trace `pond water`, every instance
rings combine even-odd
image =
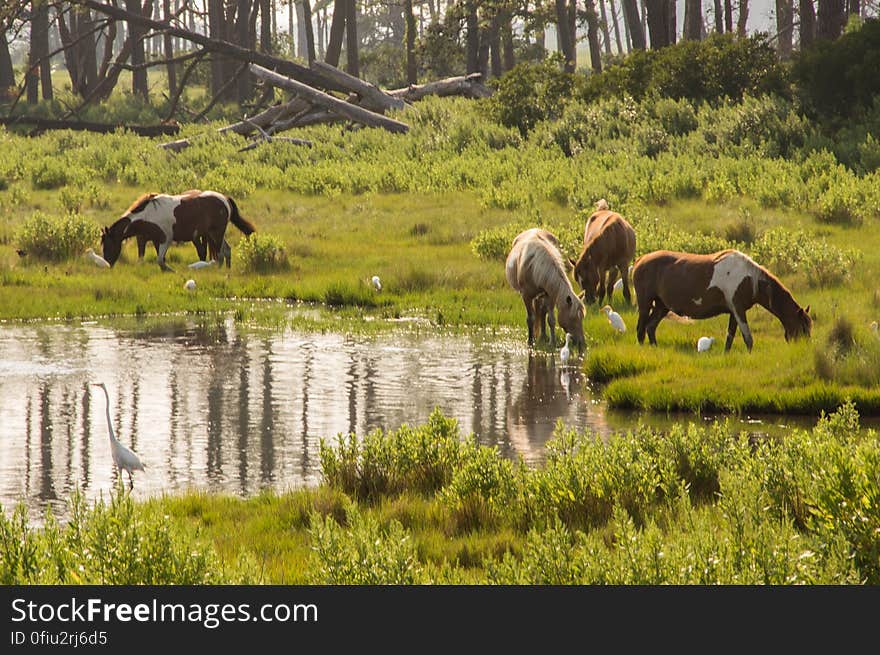
[[[590,391],[578,370],[560,368],[557,355],[532,353],[511,335],[501,338],[487,333],[464,335],[443,334],[424,324],[373,336],[243,327],[230,319],[198,321],[171,318],[161,322],[115,321],[0,325],[0,503],[5,509],[24,499],[33,518],[39,519],[49,504],[57,516],[65,517],[67,497],[77,486],[89,498],[106,497],[116,478],[108,440],[103,393],[88,382],[106,382],[115,436],[140,455],[148,470],[135,473],[134,496],[139,497],[197,489],[249,496],[265,489],[284,490],[320,482],[319,439],[423,422],[435,406],[458,420],[463,433],[475,433],[481,443],[497,446],[504,455],[539,465],[556,422],[603,436],[635,426],[639,421],[661,425],[670,420],[608,410]],[[773,433],[786,419],[758,422],[744,417],[742,429]]]

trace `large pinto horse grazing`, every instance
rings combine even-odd
[[[631,303],[629,283],[628,266],[635,256],[636,242],[635,232],[631,225],[618,213],[610,211],[607,204],[603,199],[597,203],[597,211],[592,214],[586,222],[583,249],[577,261],[569,260],[574,268],[574,276],[583,290],[585,302],[592,303],[598,299],[599,304],[603,303],[606,291],[610,302],[618,271],[623,282],[623,294],[627,303]]]
[[[644,255],[637,260],[632,271],[639,312],[637,335],[639,343],[643,343],[646,332],[651,345],[656,345],[656,328],[669,311],[697,319],[704,319],[726,313],[730,315],[725,351],[730,350],[738,326],[748,350],[752,350],[753,340],[746,318],[746,311],[756,304],[761,305],[780,320],[784,328],[786,340],[810,336],[812,325],[808,307],[801,308],[787,289],[774,275],[740,251],[729,249],[711,254],[703,255],[666,251],[657,251]]]
[[[581,350],[584,346],[583,320],[585,315],[584,306],[573,289],[567,276],[563,258],[558,248],[558,240],[546,230],[532,228],[521,233],[515,238],[506,261],[506,278],[511,287],[521,294],[526,309],[529,346],[534,343],[535,318],[540,316],[542,311],[552,312],[554,306],[558,313],[558,322],[564,330],[572,335],[574,342]],[[555,346],[555,334],[551,336]],[[552,303],[548,308],[545,303]]]
[[[112,265],[118,260],[124,239],[134,236],[144,243],[151,240],[156,248],[159,266],[164,270],[171,270],[165,263],[165,255],[172,242],[195,242],[198,251],[200,238],[205,240],[212,259],[216,260],[224,249],[226,227],[230,221],[247,236],[255,231],[254,226],[242,217],[234,201],[228,196],[212,191],[192,190],[178,195],[146,194],[137,199],[120,219],[102,232],[103,257]]]

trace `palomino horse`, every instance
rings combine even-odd
[[[573,289],[567,277],[563,258],[557,246],[558,240],[551,234],[536,227],[521,233],[515,238],[506,261],[506,278],[511,287],[521,294],[527,312],[528,344],[533,345],[535,317],[540,313],[542,304],[546,302],[553,303],[549,308],[550,314],[554,305],[558,313],[558,322],[566,332],[572,334],[575,344],[582,350],[584,345],[583,321],[585,313],[584,306]]]
[[[784,327],[786,340],[810,336],[812,323],[809,313],[810,307],[801,308],[791,294],[775,276],[744,254],[736,250],[728,249],[711,254],[703,255],[666,251],[657,251],[644,255],[637,260],[632,271],[639,311],[637,333],[638,343],[643,343],[646,332],[652,345],[656,345],[656,328],[670,310],[679,315],[702,319],[726,313],[730,315],[725,351],[730,350],[738,325],[748,350],[752,350],[753,340],[746,318],[746,311],[757,303],[777,317]]]
[[[608,210],[605,201],[598,201],[599,210],[593,213],[586,222],[583,249],[577,261],[569,260],[574,268],[574,276],[583,290],[585,302],[592,303],[598,299],[599,304],[603,303],[606,291],[610,302],[618,271],[623,282],[623,293],[627,303],[632,303],[629,285],[628,266],[634,257],[636,246],[635,230],[620,214]]]
[[[165,255],[172,242],[197,241],[201,236],[205,239],[212,258],[216,260],[223,247],[226,228],[229,221],[247,236],[255,231],[254,225],[242,218],[234,201],[228,196],[212,191],[192,190],[180,195],[145,194],[133,203],[122,217],[102,232],[103,257],[112,265],[117,261],[124,240],[132,236],[141,237],[154,243],[157,251],[158,263],[163,270],[171,270],[165,263]]]

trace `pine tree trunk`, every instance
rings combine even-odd
[[[208,28],[210,38],[218,40],[228,41],[224,4],[223,0],[208,0],[208,5],[209,23]],[[211,82],[210,87],[212,95],[216,95],[226,82],[224,71],[225,67],[225,62],[223,57],[216,53],[211,55]]]
[[[605,5],[605,0],[598,0],[600,9],[601,26],[603,37],[603,42],[605,54],[610,56],[612,54],[611,47],[611,42],[608,18]]]
[[[742,38],[746,37],[747,27],[747,22],[749,11],[749,7],[748,0],[740,0],[737,24],[737,35]]]
[[[777,47],[778,55],[781,60],[788,60],[791,56],[792,52],[793,34],[793,9],[792,0],[776,0],[777,32]]]
[[[167,72],[169,97],[175,97],[177,87],[176,70],[174,63],[167,64]],[[174,55],[174,46],[171,34],[164,34],[164,55],[166,59],[171,59]],[[170,0],[163,0],[163,7],[165,20],[170,20],[171,16],[171,9]]]
[[[479,22],[477,14],[477,6],[475,0],[470,0],[466,2],[466,25],[467,29],[466,40],[467,59],[466,64],[467,74],[480,72],[479,59],[480,40],[479,27]]]
[[[702,10],[702,4],[701,0],[685,0],[684,30],[683,34],[683,38],[687,40],[700,40],[702,35],[702,27],[703,23]]]
[[[642,50],[646,49],[646,42],[645,33],[639,15],[639,8],[636,0],[621,0],[625,25],[627,31],[631,42],[631,48]]]
[[[346,5],[346,58],[347,56],[346,70],[349,74],[359,78],[359,43],[357,25],[357,9],[356,0],[347,0]]]
[[[799,12],[800,24],[799,28],[800,50],[803,51],[811,47],[815,41],[816,31],[816,15],[813,0],[799,0]]]
[[[247,49],[253,49],[249,20],[250,18],[250,12],[253,5],[253,0],[237,0],[237,6],[235,26],[236,44]],[[239,104],[243,104],[251,98],[252,94],[252,85],[248,74],[244,73],[238,76],[237,85],[237,99]]]
[[[32,4],[31,35],[28,61],[27,98],[28,103],[35,104],[39,101],[40,89],[44,100],[51,100],[53,96],[49,56],[49,7],[46,0],[35,0]]]
[[[668,39],[667,44],[672,45],[676,43],[677,39],[677,15],[676,0],[667,0],[668,23],[667,27],[668,31]]]
[[[565,0],[555,0],[556,15],[557,21],[557,39],[560,51],[564,60],[564,70],[567,72],[574,72],[576,67],[576,59],[570,26],[568,7]]]
[[[669,8],[667,0],[645,0],[645,4],[647,8],[647,17],[650,39],[651,49],[656,50],[664,47],[669,44]]]
[[[714,4],[714,13],[715,29],[716,33],[720,34],[724,33],[723,12],[721,0],[713,0]]]
[[[847,0],[819,0],[817,16],[817,30],[816,35],[818,39],[834,40],[840,36],[843,30],[846,18],[846,14]]]
[[[415,57],[416,27],[416,23],[413,11],[412,0],[404,0],[404,5],[406,24],[405,42],[406,52],[406,78],[408,84],[416,84],[418,75],[417,63]]]
[[[15,86],[15,78],[13,65],[8,46],[7,37],[5,29],[3,33],[0,37],[0,98],[4,95],[8,89]]]
[[[273,51],[272,42],[273,33],[272,24],[274,14],[271,0],[260,0],[260,50],[270,55]]]
[[[609,0],[609,5],[615,39],[618,54],[624,54],[624,47],[622,42],[617,11],[615,4],[615,0]]]
[[[310,65],[316,59],[314,33],[312,21],[312,13],[310,4],[310,0],[302,0],[301,4],[303,15],[303,33],[305,45],[305,55]]]
[[[511,70],[515,65],[515,53],[513,36],[512,17],[510,13],[505,13],[503,17],[501,26],[502,32],[502,68],[505,72]]]
[[[591,68],[594,73],[600,73],[602,70],[601,53],[601,47],[599,41],[599,32],[600,30],[598,17],[592,0],[586,0],[588,36],[588,41],[591,63]]]
[[[492,19],[488,31],[488,40],[490,48],[490,68],[491,76],[496,78],[501,76],[502,72],[501,42],[500,33],[500,23],[499,16],[496,14]]]
[[[733,33],[733,15],[732,0],[724,0],[724,13],[725,33]]]
[[[345,28],[346,10],[347,0],[335,0],[333,7],[333,15],[331,21],[329,40],[327,44],[326,53],[324,57],[324,61],[333,66],[338,67],[340,58]]]

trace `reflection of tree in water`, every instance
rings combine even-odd
[[[81,477],[82,487],[86,490],[89,486],[91,477],[90,466],[90,445],[91,425],[90,421],[91,401],[90,389],[87,381],[82,386],[81,420],[82,421],[80,453],[81,463]]]
[[[248,437],[250,432],[249,409],[249,401],[250,393],[249,378],[250,360],[246,345],[238,336],[234,343],[235,350],[237,354],[239,379],[238,398],[238,430],[239,478],[239,487],[242,493],[246,492],[248,487]]]
[[[309,401],[309,392],[312,382],[312,372],[314,353],[314,347],[312,343],[308,343],[303,346],[305,353],[302,381],[301,446],[301,462],[300,471],[304,480],[307,477],[311,461],[309,455],[310,450],[309,445],[309,425],[308,421]]]
[[[271,359],[272,354],[271,343],[268,339],[264,344],[265,351],[263,359],[262,390],[263,394],[260,431],[261,445],[261,482],[265,485],[269,484],[274,480],[275,458],[274,436],[273,429],[275,422],[274,410],[272,404],[272,395],[273,385]]]
[[[49,383],[45,381],[41,383],[39,394],[40,414],[40,486],[39,499],[44,500],[55,500],[57,497],[54,486],[52,447],[53,430]]]

